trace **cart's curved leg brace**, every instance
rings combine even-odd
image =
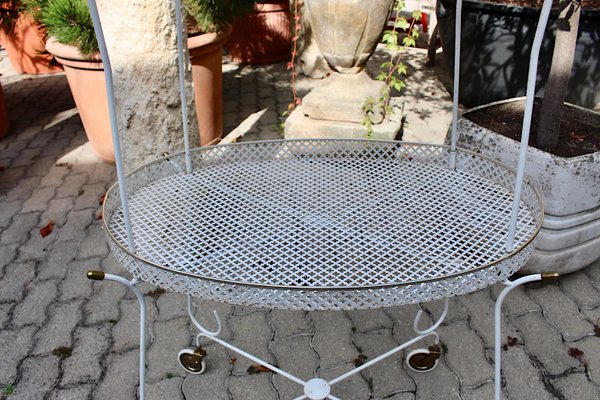
[[[547,273],[536,274],[525,276],[514,281],[506,281],[502,283],[506,286],[501,292],[496,300],[495,309],[495,388],[495,400],[500,400],[501,392],[501,310],[504,299],[513,289],[523,284],[535,281],[557,279],[560,275],[554,272],[545,272]]]
[[[314,400],[330,399],[328,400],[340,400],[330,393],[331,386],[343,380],[404,349],[409,346],[433,335],[435,344],[439,345],[439,336],[435,331],[440,325],[446,317],[449,306],[449,299],[445,298],[444,309],[442,314],[436,322],[430,327],[424,330],[418,328],[419,322],[423,312],[419,311],[414,319],[413,327],[417,336],[410,340],[371,360],[330,381],[319,378],[313,378],[307,381],[304,381],[277,367],[248,353],[225,341],[217,337],[221,330],[221,321],[216,311],[213,311],[217,325],[216,331],[211,331],[202,326],[195,317],[193,310],[193,302],[191,296],[188,295],[188,313],[192,322],[200,332],[196,338],[196,344],[199,348],[201,338],[205,337],[253,361],[286,378],[303,386],[305,394],[295,400],[307,399]]]
[[[120,283],[126,286],[133,291],[137,298],[140,308],[140,327],[139,332],[140,336],[139,361],[139,377],[140,381],[139,392],[139,399],[144,400],[145,396],[145,345],[146,313],[146,309],[144,296],[140,289],[136,285],[140,282],[136,279],[128,280],[116,275],[104,273],[103,271],[91,270],[87,272],[87,277],[92,280],[108,280]]]

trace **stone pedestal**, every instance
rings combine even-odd
[[[395,112],[387,115],[385,119],[379,124],[373,126],[373,130],[370,136],[366,127],[359,122],[338,121],[332,120],[314,119],[307,116],[305,112],[305,106],[303,105],[295,109],[286,120],[284,129],[286,139],[311,138],[367,138],[383,140],[395,140],[401,131],[402,125],[401,100],[393,97],[391,102]]]

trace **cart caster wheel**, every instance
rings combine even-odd
[[[438,365],[438,361],[441,356],[440,347],[436,345],[435,346],[431,346],[427,349],[416,349],[410,352],[407,356],[407,364],[409,368],[416,372],[427,372],[432,370]]]
[[[182,368],[188,372],[192,374],[201,374],[205,372],[206,366],[204,359],[206,355],[206,351],[199,346],[196,348],[189,348],[181,350],[178,354],[178,360]]]

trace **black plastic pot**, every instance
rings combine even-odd
[[[530,52],[539,16],[540,9],[500,5],[471,0],[463,0],[463,24],[461,40],[461,69],[460,102],[468,107],[472,107],[504,99],[525,95]],[[600,10],[584,10],[581,16],[576,51],[566,101],[591,109],[600,103]],[[436,10],[439,23],[439,31],[444,51],[444,58],[449,71],[453,71],[454,44],[455,0],[438,0]],[[536,89],[536,95],[543,96],[543,87],[549,74],[555,35],[557,12],[552,12],[547,28],[540,55]]]

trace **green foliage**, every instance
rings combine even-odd
[[[0,29],[4,30],[7,33],[12,33],[19,15],[23,8],[23,6],[20,1],[14,0],[0,0]]]
[[[98,46],[95,36],[93,25],[86,0],[24,0],[27,9],[34,17],[39,24],[45,26],[48,32],[49,36],[53,36],[61,43],[78,47],[82,54],[89,55],[98,51]],[[203,32],[213,32],[223,28],[225,24],[231,21],[234,17],[251,11],[255,0],[183,0],[184,7],[189,16],[194,20],[199,29]]]
[[[77,47],[85,55],[89,55],[98,51],[98,45],[96,39],[93,25],[86,0],[28,0],[27,6],[37,22],[46,27],[49,36],[55,37],[60,43]]]
[[[253,5],[257,0],[183,0],[184,7],[187,13],[194,21],[201,32],[215,32],[220,30],[235,17],[251,12]]]
[[[422,18],[422,14],[420,10],[413,11],[412,16],[412,21],[410,22],[405,18],[400,16],[400,12],[405,6],[404,0],[395,1],[394,10],[397,16],[393,29],[384,31],[381,41],[385,44],[386,48],[390,54],[389,60],[383,62],[380,66],[380,70],[375,79],[385,82],[386,86],[380,95],[378,99],[366,98],[362,108],[365,117],[361,123],[367,128],[369,139],[372,134],[372,119],[376,108],[380,107],[386,115],[394,111],[390,104],[390,98],[392,89],[399,92],[407,86],[402,78],[407,72],[407,66],[401,61],[400,54],[405,47],[415,47],[418,36],[418,32],[414,27],[414,23]]]
[[[15,388],[16,387],[12,384],[6,384],[2,386],[2,394],[5,395],[9,395],[13,393]]]

